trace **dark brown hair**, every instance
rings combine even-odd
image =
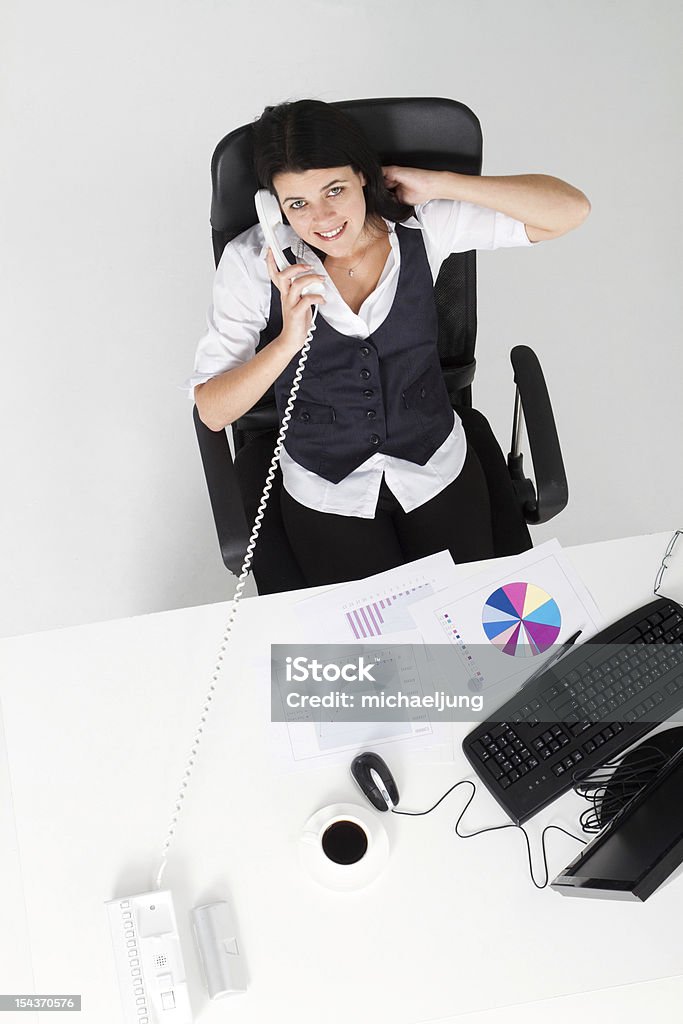
[[[364,189],[366,205],[366,219],[382,217],[392,221],[403,221],[413,214],[413,208],[399,201],[385,186],[380,162],[360,126],[335,106],[321,101],[308,99],[267,107],[253,126],[254,167],[260,186],[273,191],[273,179],[277,174],[297,172],[328,167],[350,166],[358,173],[362,172],[366,179]]]

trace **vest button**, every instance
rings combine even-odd
[[[305,422],[308,422],[310,419],[310,413],[303,411],[301,415],[300,419]]]
[[[371,443],[376,446],[377,445],[379,445],[380,441],[380,437],[376,434],[372,434],[370,438]]]
[[[364,346],[360,348],[360,353],[363,357],[367,357],[370,355],[370,351],[369,347],[365,346]]]
[[[363,390],[363,397],[370,399],[369,398],[373,397],[374,393],[374,389],[367,389]]]
[[[366,413],[366,417],[371,420],[375,418],[376,418],[376,411],[374,410],[368,410]]]
[[[371,375],[371,372],[367,369],[362,369],[360,372],[360,377],[365,380],[369,379]]]
[[[425,398],[426,394],[426,390],[423,386],[420,391],[420,396],[423,400]]]

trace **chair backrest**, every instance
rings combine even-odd
[[[438,98],[386,98],[346,101],[333,104],[359,123],[383,163],[480,175],[482,163],[482,135],[479,120],[468,107],[454,100]],[[476,314],[476,252],[452,254],[443,264],[435,286],[435,295],[439,320],[439,355],[452,404],[471,406],[471,383],[475,370]],[[216,148],[212,160],[212,188],[211,221],[215,262],[217,266],[226,243],[257,222],[253,196],[258,187],[252,159],[252,128],[251,124],[236,129],[223,138]],[[235,424],[236,445],[240,447],[239,431],[259,430],[265,419],[258,411],[273,405],[272,393],[267,393],[251,413]]]

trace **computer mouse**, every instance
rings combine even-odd
[[[355,757],[351,765],[351,774],[363,793],[375,808],[380,811],[387,811],[398,805],[399,797],[396,783],[386,763],[377,753],[367,751],[362,753]]]

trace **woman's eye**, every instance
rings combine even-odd
[[[304,208],[306,204],[306,200],[293,200],[288,207],[291,210],[300,210]],[[343,192],[344,188],[343,186],[334,186],[328,190],[327,197],[335,197],[339,195]]]

